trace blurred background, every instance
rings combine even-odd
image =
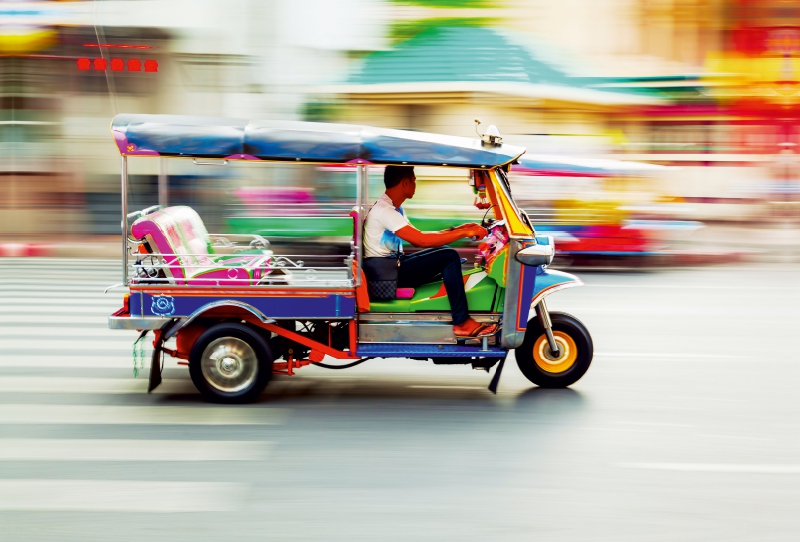
[[[797,541],[800,530],[800,411],[798,350],[800,234],[800,2],[779,0],[164,0],[0,1],[0,399],[0,540],[294,540],[659,541]],[[242,408],[209,406],[195,392],[186,367],[168,358],[162,386],[146,394],[149,371],[133,334],[108,330],[108,316],[123,304],[124,289],[103,290],[120,279],[120,158],[109,128],[117,113],[167,114],[355,123],[466,136],[496,124],[506,141],[529,150],[510,175],[514,195],[541,233],[554,235],[561,267],[579,267],[584,286],[548,298],[549,309],[574,314],[592,331],[594,365],[573,388],[534,388],[508,356],[497,396],[486,391],[492,375],[464,367],[409,360],[374,360],[344,372],[309,366],[294,377],[276,376],[257,404]],[[155,204],[165,180],[168,203],[192,205],[212,232],[264,233],[276,250],[305,243],[296,253],[348,250],[348,213],[356,193],[353,168],[232,163],[225,167],[195,166],[190,160],[130,159],[130,211]],[[419,167],[418,194],[404,206],[416,226],[430,230],[481,218],[464,173]],[[382,192],[381,171],[371,170],[370,199]]]
[[[785,0],[389,0],[162,0],[0,1],[0,255],[116,255],[119,230],[119,157],[108,128],[116,113],[148,113],[356,123],[474,137],[476,118],[499,127],[505,142],[527,147],[526,161],[511,172],[516,197],[543,232],[555,236],[562,265],[621,263],[628,265],[697,264],[748,258],[792,259],[800,244],[797,228],[800,181],[798,109],[800,70],[800,6]],[[313,241],[320,235],[337,237],[336,226],[318,220],[307,230],[282,232],[276,217],[292,212],[335,216],[349,209],[355,188],[352,171],[330,167],[199,167],[176,160],[131,160],[132,209],[156,203],[159,175],[169,179],[169,203],[194,205],[214,232],[263,231],[276,241]],[[421,230],[476,219],[465,184],[434,169],[417,173],[426,183],[406,210]],[[448,182],[464,187],[464,201],[452,195]],[[380,192],[380,171],[374,172],[372,197]]]

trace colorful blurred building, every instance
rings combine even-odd
[[[651,204],[649,212],[682,218],[750,220],[764,213],[758,207],[796,198],[796,125],[798,10],[792,2],[735,0],[607,0],[603,2],[516,0],[229,0],[109,0],[101,2],[0,2],[1,119],[0,154],[0,240],[84,237],[88,234],[117,234],[117,152],[108,134],[108,121],[117,112],[186,114],[237,117],[348,121],[472,136],[475,117],[499,126],[507,141],[527,146],[531,152],[647,161],[681,168],[646,176],[633,190]],[[223,225],[224,201],[236,205],[235,190],[250,186],[299,185],[311,195],[330,190],[312,171],[293,177],[281,170],[206,172],[185,164],[167,172],[158,160],[134,162],[132,205],[147,205],[155,199],[159,176],[170,175],[172,201],[198,205],[212,224]]]

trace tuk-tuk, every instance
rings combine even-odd
[[[377,358],[431,359],[435,364],[463,364],[488,371],[497,366],[489,387],[495,393],[505,359],[512,349],[522,373],[533,383],[543,387],[567,387],[583,376],[593,359],[593,342],[585,326],[571,315],[548,311],[544,298],[556,291],[583,284],[576,276],[547,268],[554,256],[553,238],[537,235],[526,213],[516,206],[506,174],[526,149],[504,144],[496,129],[477,139],[350,125],[152,115],[118,115],[112,120],[112,133],[121,155],[122,221],[122,286],[129,288],[123,307],[109,317],[109,328],[140,331],[140,341],[151,330],[154,336],[148,392],[160,384],[163,354],[184,361],[197,388],[211,402],[238,403],[256,400],[273,374],[294,375],[299,368],[310,365],[339,369]],[[268,235],[210,235],[198,214],[188,206],[157,206],[128,213],[128,159],[132,157],[182,158],[201,165],[225,165],[234,160],[249,163],[334,164],[352,168],[357,191],[352,212],[352,238],[347,256],[308,256],[284,254],[270,248]],[[363,268],[362,222],[369,207],[368,176],[371,167],[391,164],[465,169],[476,196],[475,204],[488,213],[482,224],[490,234],[480,243],[477,264],[463,272],[470,315],[479,322],[498,324],[495,336],[464,340],[453,334],[449,302],[441,281],[422,286],[393,300],[370,300]],[[323,362],[326,356],[344,363]]]

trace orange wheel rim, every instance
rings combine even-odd
[[[563,332],[554,330],[553,332],[554,338],[559,348],[559,357],[555,358],[552,354],[545,334],[542,334],[537,340],[533,348],[533,354],[534,360],[537,366],[544,371],[550,373],[563,373],[572,367],[577,359],[578,352],[576,343],[569,335]]]

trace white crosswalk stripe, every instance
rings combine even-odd
[[[271,444],[266,442],[236,441],[149,440],[98,439],[0,439],[0,461],[147,461],[248,461],[267,459]]]
[[[238,510],[245,505],[252,492],[251,480],[242,476],[223,481],[209,478],[202,462],[263,462],[269,460],[273,447],[267,440],[247,441],[229,434],[238,427],[256,427],[260,435],[286,423],[290,410],[268,406],[231,407],[210,405],[203,402],[175,402],[174,397],[200,397],[185,371],[183,378],[166,378],[152,396],[146,394],[150,350],[145,348],[144,374],[134,379],[132,347],[137,332],[107,330],[108,315],[120,307],[124,290],[102,291],[119,281],[119,262],[46,259],[0,259],[0,480],[0,512],[94,512],[98,513],[139,512],[174,513]],[[166,462],[197,474],[189,481],[162,480],[150,474],[152,466]],[[100,478],[81,463],[106,465]],[[165,359],[165,369],[179,370],[176,360]],[[53,467],[64,462],[77,466],[66,471]],[[132,476],[129,465],[145,464]]]
[[[269,425],[282,424],[286,416],[286,410],[275,408],[186,407],[180,406],[119,406],[27,404],[0,404],[0,424],[19,424],[23,425],[46,424],[74,425],[78,424],[151,425]]]
[[[247,484],[219,482],[179,482],[112,480],[0,480],[0,511],[52,511],[149,512],[161,513],[172,512],[225,511],[232,510],[246,499],[248,488]]]

